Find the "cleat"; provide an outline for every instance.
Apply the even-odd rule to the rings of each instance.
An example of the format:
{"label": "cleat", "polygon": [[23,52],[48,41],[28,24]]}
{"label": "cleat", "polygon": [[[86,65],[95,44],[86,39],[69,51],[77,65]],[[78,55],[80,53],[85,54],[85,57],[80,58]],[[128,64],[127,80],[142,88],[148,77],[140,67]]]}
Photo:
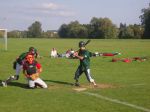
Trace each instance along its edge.
{"label": "cleat", "polygon": [[4,81],[1,82],[3,87],[7,87],[7,83]]}
{"label": "cleat", "polygon": [[79,83],[75,83],[75,86],[79,87],[81,85]]}

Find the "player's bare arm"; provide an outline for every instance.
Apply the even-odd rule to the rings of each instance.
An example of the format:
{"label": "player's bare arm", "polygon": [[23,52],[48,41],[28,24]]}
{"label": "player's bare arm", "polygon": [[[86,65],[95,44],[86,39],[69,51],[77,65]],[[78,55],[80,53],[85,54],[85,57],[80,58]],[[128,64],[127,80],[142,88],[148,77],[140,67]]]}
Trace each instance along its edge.
{"label": "player's bare arm", "polygon": [[75,51],[74,56],[81,60],[85,59],[84,58],[83,56],[79,56],[77,51],[76,53]]}

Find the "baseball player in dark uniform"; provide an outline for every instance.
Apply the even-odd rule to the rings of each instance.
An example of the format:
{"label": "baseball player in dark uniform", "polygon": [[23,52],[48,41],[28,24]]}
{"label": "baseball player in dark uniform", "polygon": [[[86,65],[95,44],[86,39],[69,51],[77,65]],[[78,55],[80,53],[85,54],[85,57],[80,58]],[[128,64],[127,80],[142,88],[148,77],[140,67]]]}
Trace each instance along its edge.
{"label": "baseball player in dark uniform", "polygon": [[90,58],[92,55],[92,53],[87,50],[86,50],[85,46],[85,42],[81,41],[79,43],[79,48],[80,48],[77,53],[76,51],[74,54],[74,56],[80,60],[80,64],[77,69],[75,73],[75,77],[74,78],[76,82],[75,81],[75,86],[79,86],[79,78],[82,74],[84,72],[86,76],[87,80],[95,86],[97,86],[94,80],[91,76],[90,67]]}

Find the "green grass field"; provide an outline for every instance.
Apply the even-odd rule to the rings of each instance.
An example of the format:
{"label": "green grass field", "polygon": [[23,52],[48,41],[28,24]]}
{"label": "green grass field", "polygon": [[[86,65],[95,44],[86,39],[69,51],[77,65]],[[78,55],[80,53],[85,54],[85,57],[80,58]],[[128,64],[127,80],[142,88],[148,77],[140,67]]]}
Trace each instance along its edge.
{"label": "green grass field", "polygon": [[[81,86],[86,87],[87,90],[79,92],[73,89],[77,87],[72,86],[74,74],[79,63],[79,61],[75,59],[69,59],[61,58],[53,59],[49,57],[50,51],[54,46],[59,53],[64,53],[68,49],[72,48],[74,49],[78,49],[78,45],[79,39],[8,39],[8,51],[0,50],[0,80],[3,80],[15,72],[12,67],[12,64],[16,57],[23,52],[27,51],[30,46],[34,46],[38,49],[39,53],[43,58],[37,60],[42,64],[43,70],[41,77],[48,85],[48,89],[27,89],[25,77],[21,73],[20,79],[9,84],[8,87],[0,87],[0,112],[65,112],[150,112],[150,59],[144,62],[137,62],[135,61],[131,63],[117,62],[114,63],[110,60],[114,57],[91,57],[91,71],[92,75],[97,83],[98,83],[99,87],[95,88],[91,87],[91,86],[86,79],[84,73],[80,79]],[[123,54],[115,57],[117,58],[121,58],[141,56],[150,56],[150,40],[92,40],[90,44],[86,47],[91,51],[94,52],[96,51],[101,52],[120,52]]]}

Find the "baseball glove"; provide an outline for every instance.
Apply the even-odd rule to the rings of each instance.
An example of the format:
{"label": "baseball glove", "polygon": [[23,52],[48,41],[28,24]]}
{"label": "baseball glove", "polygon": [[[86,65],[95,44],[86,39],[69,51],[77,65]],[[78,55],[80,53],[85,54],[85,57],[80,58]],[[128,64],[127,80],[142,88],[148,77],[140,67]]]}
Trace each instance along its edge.
{"label": "baseball glove", "polygon": [[37,73],[33,74],[29,77],[33,80],[37,80],[35,79],[39,78],[39,74]]}

